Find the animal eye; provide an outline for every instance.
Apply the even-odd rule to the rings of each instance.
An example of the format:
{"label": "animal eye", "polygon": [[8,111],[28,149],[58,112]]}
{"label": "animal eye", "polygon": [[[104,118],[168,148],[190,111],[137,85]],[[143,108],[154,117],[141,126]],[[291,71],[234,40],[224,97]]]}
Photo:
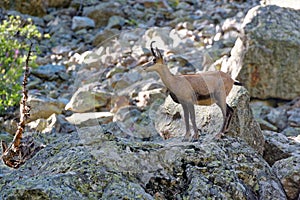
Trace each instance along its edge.
{"label": "animal eye", "polygon": [[156,58],[153,58],[153,62],[156,62]]}

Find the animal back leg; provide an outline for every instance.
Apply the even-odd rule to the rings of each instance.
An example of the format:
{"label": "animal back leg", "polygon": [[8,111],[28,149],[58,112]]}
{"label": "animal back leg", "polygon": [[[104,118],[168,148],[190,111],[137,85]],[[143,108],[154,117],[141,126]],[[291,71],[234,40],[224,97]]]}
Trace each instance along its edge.
{"label": "animal back leg", "polygon": [[226,118],[225,131],[228,132],[229,127],[233,114],[234,110],[227,104],[226,105]]}
{"label": "animal back leg", "polygon": [[233,110],[227,103],[226,105],[226,114],[223,124],[221,131],[222,134],[223,132],[223,134],[228,132],[229,131],[229,127],[232,117],[234,111]]}

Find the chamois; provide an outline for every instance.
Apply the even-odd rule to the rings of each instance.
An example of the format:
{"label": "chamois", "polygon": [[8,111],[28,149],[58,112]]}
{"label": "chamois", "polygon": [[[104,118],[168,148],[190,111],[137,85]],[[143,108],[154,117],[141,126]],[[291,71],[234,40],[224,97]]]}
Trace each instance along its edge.
{"label": "chamois", "polygon": [[184,136],[184,141],[188,141],[191,135],[190,133],[189,118],[191,118],[194,134],[191,140],[194,141],[199,139],[198,129],[195,120],[195,112],[194,105],[203,105],[208,106],[216,103],[221,109],[224,121],[221,129],[216,137],[220,138],[223,134],[227,132],[233,114],[233,110],[226,102],[226,98],[234,85],[241,85],[241,83],[235,81],[227,74],[221,71],[209,71],[196,74],[178,75],[173,75],[165,64],[161,53],[158,48],[154,49],[152,45],[156,41],[152,41],[150,45],[150,49],[154,58],[153,60],[146,63],[142,66],[143,70],[148,71],[146,72],[154,71],[158,73],[162,81],[167,88],[171,97],[174,102],[181,104],[184,112],[184,117],[186,129],[186,132]]}

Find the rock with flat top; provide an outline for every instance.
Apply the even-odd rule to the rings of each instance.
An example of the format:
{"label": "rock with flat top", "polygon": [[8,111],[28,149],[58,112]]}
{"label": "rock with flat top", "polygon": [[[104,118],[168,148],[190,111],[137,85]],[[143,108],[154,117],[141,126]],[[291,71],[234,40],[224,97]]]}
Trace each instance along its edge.
{"label": "rock with flat top", "polygon": [[75,16],[74,16],[72,20],[72,30],[79,31],[77,30],[86,29],[93,28],[95,27],[95,23],[94,20],[91,19],[87,17]]}
{"label": "rock with flat top", "polygon": [[93,83],[82,86],[78,89],[73,95],[69,103],[67,104],[65,108],[66,110],[70,110],[74,112],[79,112],[79,113],[83,112],[92,111],[103,106],[106,106],[112,96],[110,92],[106,91],[105,89],[101,89],[101,85],[97,83]]}
{"label": "rock with flat top", "polygon": [[[226,135],[242,138],[244,140],[252,147],[262,154],[264,147],[264,138],[258,123],[255,120],[249,105],[250,98],[248,92],[244,87],[234,86],[227,99],[228,104],[234,109],[234,114],[231,123],[229,127],[229,131]],[[168,96],[164,104],[160,108],[156,110],[156,114],[153,118],[155,124],[158,132],[163,135],[167,133],[172,137],[182,137],[185,133],[185,127],[183,115],[183,111],[181,105],[176,103]],[[196,123],[201,132],[199,132],[200,136],[208,140],[213,139],[216,134],[220,132],[223,121],[221,110],[215,103],[211,106],[195,106],[196,118]]]}
{"label": "rock with flat top", "polygon": [[76,125],[76,127],[95,126],[101,124],[106,124],[112,121],[113,117],[113,114],[109,112],[89,112],[85,113],[75,113],[69,117],[66,118],[66,120],[72,124]]}
{"label": "rock with flat top", "polygon": [[53,114],[61,114],[64,109],[65,105],[65,103],[61,101],[55,99],[49,98],[42,96],[34,96],[30,95],[28,98],[27,104],[30,106],[30,116],[28,120],[28,122],[30,122],[41,118],[46,119],[52,115]]}
{"label": "rock with flat top", "polygon": [[48,80],[50,81],[59,79],[66,80],[68,79],[68,76],[66,72],[66,67],[62,65],[56,65],[49,64],[41,66],[40,66],[36,69],[32,70],[31,73],[32,74],[38,77],[43,79]]}
{"label": "rock with flat top", "polygon": [[96,27],[106,26],[111,16],[122,16],[122,10],[120,10],[119,4],[116,2],[110,1],[108,2],[103,2],[95,6],[84,7],[83,11],[83,15],[88,17],[94,20],[96,25]]}

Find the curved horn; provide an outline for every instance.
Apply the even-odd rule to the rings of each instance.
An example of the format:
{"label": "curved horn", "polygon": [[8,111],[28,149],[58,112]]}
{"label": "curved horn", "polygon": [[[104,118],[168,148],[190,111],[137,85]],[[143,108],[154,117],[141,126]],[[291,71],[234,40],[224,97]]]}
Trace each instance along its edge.
{"label": "curved horn", "polygon": [[159,58],[162,58],[162,55],[158,48],[156,46],[156,51],[158,54]]}
{"label": "curved horn", "polygon": [[157,57],[152,46],[152,44],[156,41],[152,41],[150,44],[150,48],[153,56],[156,57]]}

